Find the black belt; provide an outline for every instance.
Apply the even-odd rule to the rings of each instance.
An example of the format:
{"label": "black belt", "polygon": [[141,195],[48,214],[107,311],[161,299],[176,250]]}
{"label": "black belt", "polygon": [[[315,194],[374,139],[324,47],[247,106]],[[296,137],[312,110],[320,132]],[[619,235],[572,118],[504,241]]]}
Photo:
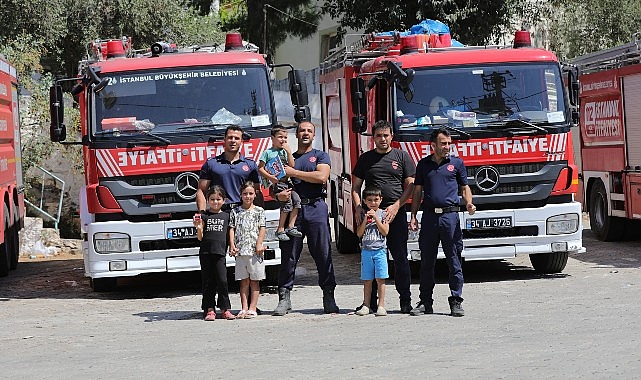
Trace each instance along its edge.
{"label": "black belt", "polygon": [[438,208],[438,207],[431,209],[427,210],[430,212],[437,214],[449,213],[454,212],[459,212],[460,210],[460,206],[446,206],[448,207],[444,207]]}
{"label": "black belt", "polygon": [[312,198],[301,198],[301,205],[308,205],[313,204],[325,198],[323,197],[316,197]]}

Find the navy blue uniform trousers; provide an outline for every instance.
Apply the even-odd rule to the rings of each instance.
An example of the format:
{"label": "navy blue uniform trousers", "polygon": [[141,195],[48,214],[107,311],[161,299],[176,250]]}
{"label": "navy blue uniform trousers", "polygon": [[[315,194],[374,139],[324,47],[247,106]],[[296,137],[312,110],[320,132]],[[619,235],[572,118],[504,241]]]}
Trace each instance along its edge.
{"label": "navy blue uniform trousers", "polygon": [[281,262],[279,276],[279,288],[286,288],[292,290],[295,278],[295,271],[303,246],[303,238],[307,237],[308,249],[316,265],[319,277],[318,284],[323,290],[334,290],[336,285],[331,254],[331,239],[327,204],[323,199],[310,204],[302,205],[295,224],[297,228],[304,236],[299,238],[293,237],[288,241],[280,241],[279,245],[281,249]]}
{"label": "navy blue uniform trousers", "polygon": [[452,296],[461,299],[463,284],[464,283],[460,256],[462,249],[462,234],[459,222],[459,214],[455,212],[439,214],[425,212],[422,214],[421,227],[419,238],[419,247],[421,251],[420,294],[420,298],[423,303],[429,305],[433,303],[433,291],[435,284],[435,267],[438,251],[438,246],[440,242],[445,255],[449,271],[449,286]]}

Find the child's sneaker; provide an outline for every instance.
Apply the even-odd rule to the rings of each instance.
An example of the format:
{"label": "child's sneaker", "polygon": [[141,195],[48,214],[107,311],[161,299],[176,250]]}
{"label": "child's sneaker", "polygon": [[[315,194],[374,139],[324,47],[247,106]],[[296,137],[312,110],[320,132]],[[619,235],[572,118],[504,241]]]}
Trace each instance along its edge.
{"label": "child's sneaker", "polygon": [[387,312],[384,307],[379,306],[377,309],[376,313],[375,311],[375,316],[387,316]]}
{"label": "child's sneaker", "polygon": [[290,239],[286,232],[284,231],[277,231],[276,234],[277,239],[280,241],[289,241]]}
{"label": "child's sneaker", "polygon": [[290,236],[293,237],[302,237],[302,233],[299,231],[298,231],[296,227],[293,227],[285,229],[285,233]]}
{"label": "child's sneaker", "polygon": [[369,315],[370,311],[369,307],[363,305],[357,310],[356,310],[355,314],[361,316]]}

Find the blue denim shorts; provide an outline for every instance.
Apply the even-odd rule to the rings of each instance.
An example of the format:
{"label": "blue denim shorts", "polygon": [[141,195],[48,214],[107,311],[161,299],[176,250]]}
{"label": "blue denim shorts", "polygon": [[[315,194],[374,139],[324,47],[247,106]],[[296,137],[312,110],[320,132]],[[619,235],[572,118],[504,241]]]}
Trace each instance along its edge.
{"label": "blue denim shorts", "polygon": [[374,251],[368,250],[361,250],[361,280],[372,280],[376,278],[385,279],[389,277],[388,273],[387,252],[387,248],[382,248]]}

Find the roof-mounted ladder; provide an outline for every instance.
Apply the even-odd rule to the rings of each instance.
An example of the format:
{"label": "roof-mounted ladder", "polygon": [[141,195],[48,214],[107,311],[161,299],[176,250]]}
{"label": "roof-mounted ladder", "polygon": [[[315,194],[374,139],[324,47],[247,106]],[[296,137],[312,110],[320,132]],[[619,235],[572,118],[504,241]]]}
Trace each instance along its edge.
{"label": "roof-mounted ladder", "polygon": [[640,62],[641,54],[641,42],[639,33],[632,34],[632,42],[619,46],[584,55],[571,60],[571,63],[577,66],[582,73],[587,73],[620,67]]}

